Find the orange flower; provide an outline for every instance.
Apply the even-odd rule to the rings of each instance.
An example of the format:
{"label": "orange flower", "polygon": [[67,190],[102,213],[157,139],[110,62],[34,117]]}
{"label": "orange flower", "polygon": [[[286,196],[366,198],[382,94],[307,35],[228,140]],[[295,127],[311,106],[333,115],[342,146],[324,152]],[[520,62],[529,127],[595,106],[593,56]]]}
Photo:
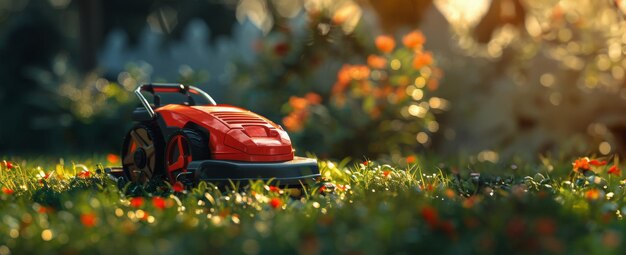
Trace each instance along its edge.
{"label": "orange flower", "polygon": [[293,96],[291,96],[289,100],[289,105],[295,110],[301,110],[305,109],[308,105],[308,101],[304,98]]}
{"label": "orange flower", "polygon": [[14,190],[6,187],[3,187],[2,190],[3,193],[8,195],[12,195],[14,192]]}
{"label": "orange flower", "polygon": [[319,94],[311,92],[309,92],[304,96],[307,101],[311,104],[317,105],[315,104],[320,104],[322,100],[322,98]]}
{"label": "orange flower", "polygon": [[287,116],[283,118],[283,123],[288,131],[295,132],[301,131],[304,127],[304,121],[300,119],[296,113],[292,113]]}
{"label": "orange flower", "polygon": [[621,176],[621,169],[619,168],[615,165],[613,165],[608,171],[607,173],[610,174],[618,176]]}
{"label": "orange flower", "polygon": [[418,70],[425,66],[430,65],[434,62],[433,61],[432,53],[428,52],[423,52],[425,53],[419,53],[415,55],[415,57],[413,61],[413,67],[417,70]]}
{"label": "orange flower", "polygon": [[585,170],[590,170],[589,161],[590,161],[589,158],[586,157],[582,158],[576,159],[572,165],[573,165],[573,169],[574,171],[582,173]]}
{"label": "orange flower", "polygon": [[382,69],[386,67],[387,61],[384,57],[382,57],[375,55],[369,55],[367,59],[367,62],[369,66],[375,69]]}
{"label": "orange flower", "polygon": [[282,206],[283,203],[281,199],[277,198],[273,198],[269,201],[269,205],[274,208],[278,208]]}
{"label": "orange flower", "polygon": [[112,164],[115,164],[119,162],[120,160],[119,156],[115,154],[111,153],[110,152],[107,156],[107,161]]}
{"label": "orange flower", "polygon": [[387,171],[383,171],[383,175],[384,177],[388,177],[391,172],[390,170],[385,170]]}
{"label": "orange flower", "polygon": [[415,163],[417,159],[416,156],[412,155],[411,155],[407,157],[406,160],[407,164],[411,164]]}
{"label": "orange flower", "polygon": [[592,201],[597,200],[601,197],[601,194],[599,190],[594,188],[585,192],[585,198]]}
{"label": "orange flower", "polygon": [[422,31],[415,30],[414,31],[404,36],[402,40],[404,45],[408,48],[413,49],[420,49],[425,42],[426,42],[426,38],[424,36],[421,32]]}
{"label": "orange flower", "polygon": [[386,53],[390,53],[395,47],[395,40],[390,36],[384,35],[380,35],[382,36],[378,36],[375,40],[375,44],[378,49],[382,52]]}
{"label": "orange flower", "polygon": [[95,226],[96,222],[97,219],[95,214],[93,213],[85,213],[80,216],[80,218],[81,222],[84,226],[89,228]]}
{"label": "orange flower", "polygon": [[162,210],[165,209],[166,206],[165,199],[162,198],[157,196],[152,198],[152,203],[154,207]]}

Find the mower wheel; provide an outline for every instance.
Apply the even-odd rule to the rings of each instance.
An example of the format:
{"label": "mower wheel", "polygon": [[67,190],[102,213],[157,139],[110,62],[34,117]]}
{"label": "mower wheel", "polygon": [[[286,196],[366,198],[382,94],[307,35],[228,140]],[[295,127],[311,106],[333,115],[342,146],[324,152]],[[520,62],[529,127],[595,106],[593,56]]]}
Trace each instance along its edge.
{"label": "mower wheel", "polygon": [[192,180],[188,177],[191,173],[188,172],[187,167],[191,161],[208,159],[210,157],[210,153],[208,145],[208,140],[202,133],[192,129],[183,129],[170,137],[166,148],[165,166],[171,183],[175,183],[179,181],[183,182],[183,184],[191,184]]}
{"label": "mower wheel", "polygon": [[134,126],[125,137],[122,149],[122,160],[124,173],[131,182],[143,184],[151,180],[155,181],[163,178],[164,168],[163,158],[164,144],[159,128],[155,125],[145,123],[141,123]]}

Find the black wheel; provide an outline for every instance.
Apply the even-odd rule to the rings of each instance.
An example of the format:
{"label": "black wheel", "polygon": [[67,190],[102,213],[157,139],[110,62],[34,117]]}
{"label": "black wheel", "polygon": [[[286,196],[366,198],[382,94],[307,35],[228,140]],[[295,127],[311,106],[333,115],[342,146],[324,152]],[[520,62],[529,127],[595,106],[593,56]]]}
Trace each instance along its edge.
{"label": "black wheel", "polygon": [[165,167],[169,176],[170,182],[173,183],[180,181],[181,175],[188,172],[187,167],[191,161],[201,160],[210,158],[210,153],[208,140],[202,133],[192,129],[184,129],[180,132],[177,132],[168,139],[165,156]]}
{"label": "black wheel", "polygon": [[154,125],[141,123],[136,125],[129,131],[124,140],[122,151],[123,170],[125,174],[132,182],[139,183],[145,183],[151,180],[155,181],[163,178],[164,168],[163,158],[164,144],[159,128]]}

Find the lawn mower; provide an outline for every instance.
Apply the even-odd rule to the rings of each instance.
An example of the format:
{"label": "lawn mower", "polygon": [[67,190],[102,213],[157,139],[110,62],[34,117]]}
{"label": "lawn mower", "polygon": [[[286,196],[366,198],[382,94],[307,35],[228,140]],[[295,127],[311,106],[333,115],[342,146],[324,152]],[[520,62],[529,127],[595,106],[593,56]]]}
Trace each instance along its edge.
{"label": "lawn mower", "polygon": [[[141,184],[149,181],[165,179],[173,184],[179,182],[189,185],[200,181],[215,182],[246,182],[250,180],[260,180],[282,186],[301,186],[314,181],[321,176],[315,159],[294,156],[294,150],[287,132],[280,126],[262,116],[238,107],[216,103],[207,93],[193,86],[178,84],[153,84],[140,85],[135,92],[142,106],[134,110],[131,117],[137,122],[124,137],[121,157],[123,165],[117,170],[132,182]],[[152,98],[151,104],[144,94],[150,94]]]}

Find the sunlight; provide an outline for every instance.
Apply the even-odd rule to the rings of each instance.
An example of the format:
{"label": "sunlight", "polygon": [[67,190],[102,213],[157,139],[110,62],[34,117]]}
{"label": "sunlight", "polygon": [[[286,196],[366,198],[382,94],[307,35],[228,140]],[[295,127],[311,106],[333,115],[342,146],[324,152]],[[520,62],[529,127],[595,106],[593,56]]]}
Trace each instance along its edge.
{"label": "sunlight", "polygon": [[465,24],[463,25],[471,26],[475,25],[480,19],[484,15],[491,3],[491,0],[475,0],[471,1],[461,0],[435,0],[434,3],[439,10],[451,24],[458,25]]}

